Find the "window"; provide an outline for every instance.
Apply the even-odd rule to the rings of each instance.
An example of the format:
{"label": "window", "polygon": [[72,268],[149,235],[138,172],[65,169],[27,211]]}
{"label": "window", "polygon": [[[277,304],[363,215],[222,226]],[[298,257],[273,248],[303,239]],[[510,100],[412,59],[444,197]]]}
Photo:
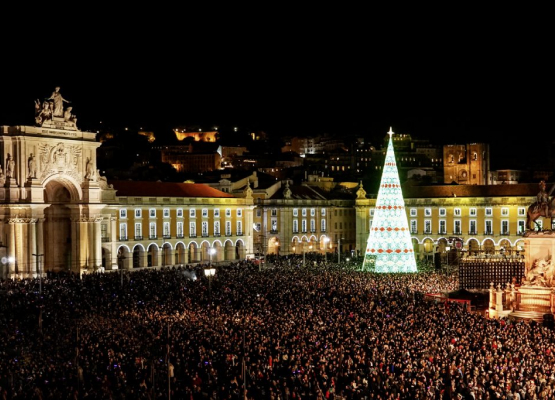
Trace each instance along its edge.
{"label": "window", "polygon": [[470,208],[469,210],[469,214],[471,217],[475,217],[477,215],[477,211],[476,208]]}
{"label": "window", "polygon": [[237,209],[237,217],[242,217],[242,209],[238,208],[240,209]]}
{"label": "window", "polygon": [[492,208],[485,208],[485,215],[487,216],[491,216],[493,215]]}
{"label": "window", "polygon": [[535,222],[534,230],[539,231],[541,231],[543,228],[543,220],[542,218],[538,218]]}
{"label": "window", "polygon": [[446,234],[446,221],[444,220],[440,220],[439,223],[439,234]]}
{"label": "window", "polygon": [[135,218],[141,218],[142,212],[142,210],[140,209],[135,209]]}
{"label": "window", "polygon": [[149,217],[152,218],[156,218],[156,209],[149,209]]}
{"label": "window", "polygon": [[307,231],[307,222],[304,218],[301,222],[301,225],[302,233],[306,233]]}
{"label": "window", "polygon": [[509,216],[509,209],[507,208],[502,208],[501,211],[501,216]]}
{"label": "window", "polygon": [[417,228],[417,220],[411,220],[410,223],[410,230],[411,234],[416,234],[418,233]]}
{"label": "window", "polygon": [[151,239],[155,239],[157,238],[156,229],[156,224],[155,222],[151,222],[149,225],[149,238]]}
{"label": "window", "polygon": [[135,223],[135,239],[141,240],[142,238],[142,224],[140,223]]}
{"label": "window", "polygon": [[490,235],[493,234],[492,223],[492,221],[490,220],[486,220],[485,223],[485,233],[486,235]]}
{"label": "window", "polygon": [[101,224],[101,238],[104,239],[108,239],[107,224]]}
{"label": "window", "polygon": [[501,234],[504,235],[508,235],[509,233],[509,221],[507,220],[502,220],[501,223]]}
{"label": "window", "polygon": [[202,213],[202,217],[204,218],[208,218],[208,209],[204,208],[203,208],[201,212]]}
{"label": "window", "polygon": [[202,221],[201,226],[201,231],[202,237],[207,237],[208,235],[208,221]]}
{"label": "window", "polygon": [[460,217],[461,215],[461,209],[459,208],[455,208],[454,211],[454,216]]}
{"label": "window", "polygon": [[326,219],[321,219],[321,230],[322,232],[326,232]]}
{"label": "window", "polygon": [[225,227],[226,233],[225,231],[226,236],[231,236],[231,221],[226,221],[225,226]]}
{"label": "window", "polygon": [[439,216],[441,217],[445,217],[446,215],[446,209],[444,208],[440,208],[439,211]]}
{"label": "window", "polygon": [[426,217],[430,217],[432,214],[431,208],[425,208],[424,213]]}
{"label": "window", "polygon": [[[214,221],[214,235],[216,236],[220,236],[220,222],[218,221]],[[261,224],[256,224],[259,225]]]}
{"label": "window", "polygon": [[183,209],[179,208],[176,213],[177,217],[182,218],[183,216]]}
{"label": "window", "polygon": [[375,212],[375,209],[373,208],[372,207],[369,211],[370,217],[373,217]]}
{"label": "window", "polygon": [[294,217],[298,217],[298,209],[294,208],[293,211],[293,215]]}
{"label": "window", "polygon": [[241,236],[243,235],[242,226],[242,221],[238,220],[240,221],[237,221],[236,225],[237,233],[235,233],[239,236]]}
{"label": "window", "polygon": [[316,228],[315,221],[316,220],[312,219],[310,221],[310,229],[312,233],[316,232]]}
{"label": "window", "polygon": [[164,238],[169,238],[171,236],[170,233],[170,223],[168,222],[164,222],[163,225],[163,234]]}
{"label": "window", "polygon": [[177,232],[177,237],[179,238],[183,238],[184,234],[183,227],[183,222],[177,222],[176,230]]}
{"label": "window", "polygon": [[120,223],[120,236],[119,240],[122,241],[126,241],[127,239],[127,225],[126,223],[122,223],[121,225]]}
{"label": "window", "polygon": [[307,210],[308,209],[304,208],[302,210],[302,216],[305,217],[307,216]]}
{"label": "window", "polygon": [[190,229],[189,236],[192,237],[196,237],[196,223],[194,222],[190,222]]}
{"label": "window", "polygon": [[454,223],[454,234],[459,235],[462,233],[461,230],[461,221],[459,220],[455,220]]}
{"label": "window", "polygon": [[226,209],[225,212],[225,216],[227,217],[231,217],[231,209]]}
{"label": "window", "polygon": [[525,231],[525,220],[518,220],[517,224],[517,228],[518,234],[523,234]]}
{"label": "window", "polygon": [[412,217],[416,217],[417,215],[417,209],[411,208],[410,211],[410,216]]}
{"label": "window", "polygon": [[258,232],[260,232],[261,228],[261,223],[257,223],[256,222],[255,227],[254,229]]}
{"label": "window", "polygon": [[326,210],[327,209],[323,208],[321,210],[321,216],[326,216]]}
{"label": "window", "polygon": [[315,208],[311,208],[310,211],[310,216],[313,217],[315,216],[316,212]]}
{"label": "window", "polygon": [[469,223],[469,234],[474,235],[478,234],[477,233],[477,228],[476,230],[477,225],[476,220],[470,220]]}
{"label": "window", "polygon": [[293,220],[293,233],[298,233],[298,220]]}
{"label": "window", "polygon": [[120,209],[120,218],[127,218],[127,210],[125,209]]}
{"label": "window", "polygon": [[190,208],[189,213],[190,218],[196,218],[196,209],[194,208]]}
{"label": "window", "polygon": [[424,223],[424,233],[427,234],[431,234],[431,220],[425,220]]}
{"label": "window", "polygon": [[163,217],[165,218],[169,218],[170,216],[170,210],[166,208],[164,209],[163,210]]}
{"label": "window", "polygon": [[256,217],[260,218],[262,215],[262,209],[260,208],[256,208]]}
{"label": "window", "polygon": [[271,221],[271,232],[273,233],[277,233],[277,220],[276,218],[272,218]]}
{"label": "window", "polygon": [[526,209],[523,207],[519,207],[518,210],[518,216],[526,216]]}
{"label": "window", "polygon": [[216,208],[215,210],[214,208],[214,216],[215,218],[219,218],[220,216],[220,210]]}
{"label": "window", "polygon": [[271,212],[271,216],[275,216],[273,217],[277,216],[277,209],[272,209]]}

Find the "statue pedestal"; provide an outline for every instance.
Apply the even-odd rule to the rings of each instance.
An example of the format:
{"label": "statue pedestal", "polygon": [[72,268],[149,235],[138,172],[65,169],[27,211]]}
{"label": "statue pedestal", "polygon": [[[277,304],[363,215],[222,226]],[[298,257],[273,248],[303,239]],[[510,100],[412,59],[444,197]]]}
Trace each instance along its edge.
{"label": "statue pedestal", "polygon": [[25,184],[26,198],[30,203],[44,203],[44,189],[40,182],[37,178],[29,178]]}
{"label": "statue pedestal", "polygon": [[83,197],[83,201],[90,203],[100,203],[101,190],[100,187],[96,181],[89,180],[85,180],[82,184]]}
{"label": "statue pedestal", "polygon": [[522,286],[518,289],[516,303],[516,309],[508,316],[523,319],[533,319],[537,321],[542,321],[545,314],[552,314],[552,306],[554,294],[553,288],[548,287],[526,286]]}

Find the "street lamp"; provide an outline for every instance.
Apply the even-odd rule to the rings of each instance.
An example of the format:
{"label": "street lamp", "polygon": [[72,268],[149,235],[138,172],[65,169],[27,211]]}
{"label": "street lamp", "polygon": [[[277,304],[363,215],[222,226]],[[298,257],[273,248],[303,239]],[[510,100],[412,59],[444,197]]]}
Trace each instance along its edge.
{"label": "street lamp", "polygon": [[[209,268],[205,268],[204,271],[205,275],[208,279],[209,283],[209,295],[210,307],[212,304],[211,285],[212,276],[214,276],[216,271],[216,269],[210,266]],[[210,313],[212,317],[212,321],[213,319],[213,317],[212,308],[210,308]]]}
{"label": "street lamp", "polygon": [[212,256],[216,253],[216,249],[214,247],[210,247],[212,248],[209,248],[209,265],[211,269],[212,263]]}
{"label": "street lamp", "polygon": [[40,257],[44,256],[42,255],[44,254],[33,254],[35,253],[31,254],[36,257],[37,271],[39,275],[39,294],[42,294],[42,271],[40,263]]}
{"label": "street lamp", "polygon": [[329,237],[326,237],[323,239],[324,243],[324,251],[325,259],[325,263],[327,263],[327,245],[330,240]]}

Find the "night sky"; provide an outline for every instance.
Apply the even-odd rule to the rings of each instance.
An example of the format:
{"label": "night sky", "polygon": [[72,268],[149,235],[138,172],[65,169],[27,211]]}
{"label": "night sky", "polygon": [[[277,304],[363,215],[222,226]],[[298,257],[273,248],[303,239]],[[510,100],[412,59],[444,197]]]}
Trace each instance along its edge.
{"label": "night sky", "polygon": [[236,126],[243,130],[260,130],[277,135],[359,134],[379,145],[391,125],[395,133],[406,133],[441,144],[490,143],[493,158],[506,160],[495,167],[512,168],[514,160],[537,151],[537,145],[526,144],[530,138],[552,138],[551,112],[554,106],[552,97],[553,75],[549,52],[544,47],[542,32],[523,31],[508,24],[494,27],[486,20],[471,26],[457,25],[451,30],[451,20],[435,26],[414,24],[401,31],[399,27],[382,30],[369,28],[359,17],[351,22],[343,21],[337,26],[323,23],[305,28],[299,19],[285,33],[274,25],[262,30],[261,23],[235,31],[219,26],[208,36],[194,29],[170,31],[153,38],[147,33],[117,34],[113,32],[71,42],[62,52],[44,52],[44,57],[26,55],[21,43],[3,43],[0,107],[0,125],[32,125],[34,100],[49,97],[55,86],[60,86],[62,95],[70,101],[80,129],[95,131],[101,126],[151,129],[158,135],[176,126],[211,128]]}

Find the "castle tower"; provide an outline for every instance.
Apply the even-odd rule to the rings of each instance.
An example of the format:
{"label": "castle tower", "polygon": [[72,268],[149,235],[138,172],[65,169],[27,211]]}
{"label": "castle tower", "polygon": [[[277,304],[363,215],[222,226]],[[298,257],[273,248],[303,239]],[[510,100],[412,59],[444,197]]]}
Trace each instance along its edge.
{"label": "castle tower", "polygon": [[383,171],[374,214],[362,267],[363,271],[386,273],[411,272],[417,272],[416,264],[401,187],[394,153],[392,136],[394,132],[390,129],[389,133],[390,137],[386,154]]}

